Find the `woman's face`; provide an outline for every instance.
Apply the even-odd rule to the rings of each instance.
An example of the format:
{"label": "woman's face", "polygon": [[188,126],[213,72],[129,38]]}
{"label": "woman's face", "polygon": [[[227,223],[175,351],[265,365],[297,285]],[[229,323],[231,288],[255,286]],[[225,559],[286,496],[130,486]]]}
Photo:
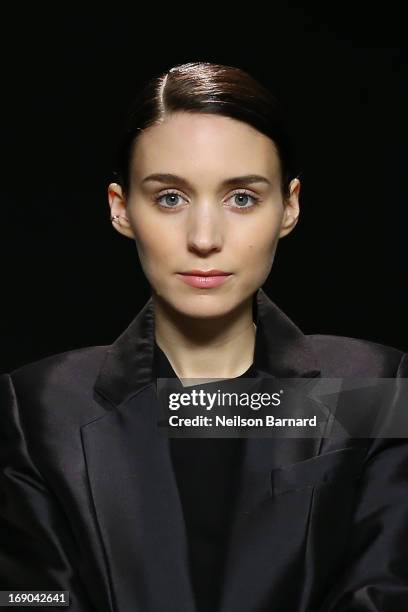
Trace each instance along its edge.
{"label": "woman's face", "polygon": [[[170,115],[160,124],[148,128],[138,137],[132,157],[129,194],[126,199],[117,183],[110,184],[108,191],[111,214],[126,217],[114,225],[119,232],[135,239],[141,265],[154,293],[177,311],[191,317],[201,318],[225,315],[248,299],[265,281],[271,269],[278,240],[291,231],[296,224],[299,212],[298,199],[300,184],[296,178],[291,182],[291,195],[284,203],[281,191],[279,159],[273,141],[245,123],[219,115],[178,112]],[[182,274],[191,270],[209,271],[213,269],[228,273],[221,284],[212,287],[190,286]]]}

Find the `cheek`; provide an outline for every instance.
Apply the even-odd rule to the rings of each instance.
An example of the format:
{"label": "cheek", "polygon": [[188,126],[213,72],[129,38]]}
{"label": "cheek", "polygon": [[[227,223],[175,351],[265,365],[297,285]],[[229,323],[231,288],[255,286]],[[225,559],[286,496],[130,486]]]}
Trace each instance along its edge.
{"label": "cheek", "polygon": [[273,223],[267,220],[262,226],[257,226],[252,232],[243,234],[239,238],[236,234],[235,247],[236,252],[240,252],[249,260],[254,264],[267,266],[270,262],[275,252],[278,240],[278,235],[279,231],[277,227],[276,221]]}
{"label": "cheek", "polygon": [[171,254],[176,252],[177,244],[175,233],[170,231],[166,224],[162,223],[158,223],[156,218],[154,221],[147,218],[134,220],[133,226],[137,248],[140,257],[151,267],[157,266],[158,267],[168,264]]}
{"label": "cheek", "polygon": [[262,282],[270,272],[272,267],[276,248],[276,243],[272,237],[268,242],[252,242],[248,244],[245,253],[246,255],[245,260],[245,264],[243,267],[248,278],[257,279],[261,278]]}

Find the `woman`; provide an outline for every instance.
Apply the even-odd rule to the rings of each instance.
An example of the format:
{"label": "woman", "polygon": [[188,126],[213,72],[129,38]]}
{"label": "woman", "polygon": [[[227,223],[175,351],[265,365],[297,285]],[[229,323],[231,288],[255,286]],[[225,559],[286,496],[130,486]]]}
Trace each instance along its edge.
{"label": "woman", "polygon": [[224,380],[238,384],[243,379],[389,378],[400,382],[408,375],[408,356],[398,349],[362,340],[324,335],[304,335],[261,289],[271,269],[278,241],[292,231],[298,221],[300,187],[282,117],[273,95],[239,68],[206,63],[179,65],[149,83],[135,102],[118,154],[116,181],[107,187],[112,223],[115,230],[135,241],[141,265],[152,290],[151,298],[113,345],[89,347],[46,358],[1,376],[1,526],[0,583],[2,590],[70,591],[70,610],[106,612],[216,612],[255,612],[277,610],[284,612],[400,612],[408,608],[408,448],[405,438],[354,438],[341,428],[336,436],[282,437],[169,438],[158,431],[157,378]]}

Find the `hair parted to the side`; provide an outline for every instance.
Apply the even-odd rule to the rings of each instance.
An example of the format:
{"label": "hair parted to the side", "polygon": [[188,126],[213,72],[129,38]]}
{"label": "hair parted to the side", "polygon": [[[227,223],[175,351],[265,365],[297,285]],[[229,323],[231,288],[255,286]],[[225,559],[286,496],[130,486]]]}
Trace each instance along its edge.
{"label": "hair parted to the side", "polygon": [[245,122],[273,140],[280,160],[282,193],[285,198],[289,195],[289,182],[298,175],[295,157],[283,110],[275,96],[265,87],[244,70],[236,67],[206,62],[190,62],[175,66],[159,76],[153,78],[143,86],[131,104],[126,123],[117,148],[114,173],[116,181],[121,185],[124,195],[128,195],[130,188],[130,171],[133,148],[138,137],[144,129],[162,122],[166,116],[174,112],[181,111],[196,113],[210,113],[228,117]]}

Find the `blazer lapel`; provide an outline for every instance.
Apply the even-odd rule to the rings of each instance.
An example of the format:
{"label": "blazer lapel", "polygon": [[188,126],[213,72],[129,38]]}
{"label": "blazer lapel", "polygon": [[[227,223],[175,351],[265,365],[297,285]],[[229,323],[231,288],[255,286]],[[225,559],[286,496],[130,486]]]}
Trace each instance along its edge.
{"label": "blazer lapel", "polygon": [[[153,302],[151,297],[135,318],[109,349],[94,386],[95,399],[105,410],[103,416],[83,425],[81,431],[90,489],[94,504],[96,518],[105,550],[113,594],[118,609],[131,608],[136,612],[180,611],[195,612],[196,608],[188,563],[186,533],[181,504],[171,460],[168,438],[158,431],[159,405],[153,378],[154,320]],[[225,612],[234,612],[238,609],[244,576],[251,562],[251,552],[259,545],[264,550],[265,535],[258,523],[258,511],[271,501],[270,473],[274,468],[315,456],[320,450],[321,438],[246,438],[244,442],[244,453],[240,485],[229,539],[221,610]],[[265,378],[311,378],[319,376],[320,372],[306,337],[260,288],[254,298],[254,319],[258,325],[254,361],[258,373]]]}
{"label": "blazer lapel", "polygon": [[111,346],[102,365],[94,386],[94,398],[106,409],[103,416],[82,426],[81,432],[90,489],[94,504],[96,519],[105,550],[111,585],[112,597],[118,610],[130,609],[134,612],[157,612],[162,610],[196,612],[188,565],[186,533],[180,500],[171,461],[169,440],[161,434],[157,424],[159,408],[152,376],[153,361],[154,319],[152,299],[150,299],[130,324]]}
{"label": "blazer lapel", "polygon": [[[266,295],[263,291],[259,290],[255,304],[255,316],[257,323],[254,364],[261,381],[256,392],[271,391],[271,387],[268,383],[281,380],[286,385],[293,380],[293,384],[288,387],[298,389],[309,384],[309,380],[320,376],[321,372],[308,344],[307,338],[300,330]],[[321,443],[321,437],[295,438],[284,437],[268,438],[251,438],[245,440],[241,479],[241,486],[237,499],[236,510],[237,516],[241,513],[247,514],[270,495],[270,470],[283,465],[297,462],[317,454]],[[295,409],[299,411],[298,416],[302,416],[303,405],[291,405],[291,416],[296,417]],[[264,388],[262,382],[266,382]]]}
{"label": "blazer lapel", "polygon": [[[220,612],[234,612],[240,608],[240,602],[245,601],[246,609],[258,609],[265,599],[265,607],[280,590],[284,574],[284,569],[294,563],[294,549],[290,545],[290,534],[295,548],[296,536],[302,541],[306,537],[309,508],[311,503],[311,496],[304,496],[289,508],[282,504],[276,504],[273,497],[271,474],[273,470],[282,466],[296,463],[315,456],[321,451],[322,437],[318,435],[314,437],[245,438],[240,485],[236,500],[227,546]],[[264,381],[281,381],[293,388],[306,390],[311,380],[321,376],[321,371],[309,346],[307,338],[293,322],[260,290],[257,296],[255,312],[257,327],[254,362],[257,371]],[[302,403],[291,405],[290,417],[304,416]],[[277,594],[278,609],[290,609],[289,599],[280,601]],[[319,413],[320,422],[327,425],[330,413],[326,411]],[[270,386],[262,387],[262,381],[257,391],[272,391]],[[288,583],[284,590],[287,594],[294,591]]]}
{"label": "blazer lapel", "polygon": [[90,487],[94,503],[95,513],[106,555],[116,609],[121,610],[131,609],[135,612],[157,612],[161,610],[194,612],[195,606],[189,574],[186,534],[181,506],[170,457],[168,439],[159,433],[157,422],[159,416],[155,388],[152,384],[145,386],[117,407],[100,418],[82,426],[81,430]]}

